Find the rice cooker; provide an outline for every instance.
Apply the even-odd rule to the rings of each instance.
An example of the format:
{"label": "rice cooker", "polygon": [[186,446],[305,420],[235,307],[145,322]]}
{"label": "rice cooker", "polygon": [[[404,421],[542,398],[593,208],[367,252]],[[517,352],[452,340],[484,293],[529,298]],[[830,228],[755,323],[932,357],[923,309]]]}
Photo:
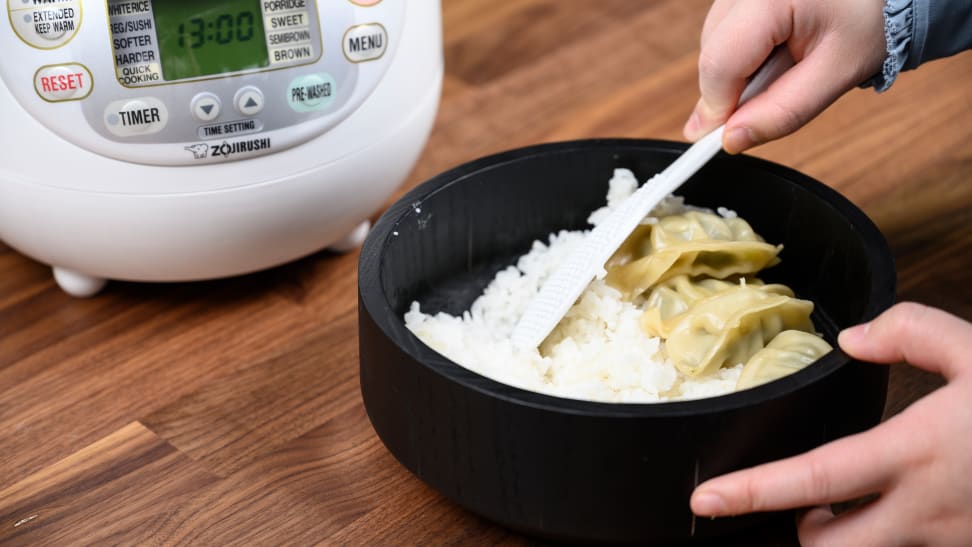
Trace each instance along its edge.
{"label": "rice cooker", "polygon": [[442,80],[441,10],[439,0],[5,0],[7,16],[0,26],[0,236],[12,248],[51,266],[58,284],[71,295],[94,295],[108,279],[143,281],[181,281],[233,276],[280,264],[328,247],[346,251],[362,241],[368,230],[367,218],[383,204],[411,169],[425,143],[436,112]]}

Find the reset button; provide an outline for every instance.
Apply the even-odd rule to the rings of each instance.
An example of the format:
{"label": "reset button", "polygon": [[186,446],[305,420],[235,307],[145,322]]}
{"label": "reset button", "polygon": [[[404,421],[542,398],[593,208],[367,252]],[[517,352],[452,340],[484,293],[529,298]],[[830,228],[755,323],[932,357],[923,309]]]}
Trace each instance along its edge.
{"label": "reset button", "polygon": [[69,63],[65,64],[44,66],[37,70],[34,77],[35,90],[42,99],[49,102],[55,102],[84,99],[91,93],[93,82],[90,71],[84,66],[78,63]]}

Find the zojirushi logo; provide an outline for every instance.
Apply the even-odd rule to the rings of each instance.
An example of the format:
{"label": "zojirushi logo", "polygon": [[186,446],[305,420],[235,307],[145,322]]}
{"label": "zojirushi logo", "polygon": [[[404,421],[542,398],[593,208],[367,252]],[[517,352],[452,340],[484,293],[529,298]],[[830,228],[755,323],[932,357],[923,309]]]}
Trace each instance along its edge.
{"label": "zojirushi logo", "polygon": [[260,138],[240,141],[224,141],[220,144],[215,144],[199,143],[184,147],[185,150],[193,154],[195,160],[201,160],[209,157],[214,158],[218,157],[227,158],[232,155],[242,153],[250,153],[271,148],[271,138]]}
{"label": "zojirushi logo", "polygon": [[243,153],[248,153],[271,148],[271,142],[270,138],[260,138],[241,141],[237,141],[231,142],[225,141],[219,145],[210,145],[210,157],[228,157],[234,154]]}

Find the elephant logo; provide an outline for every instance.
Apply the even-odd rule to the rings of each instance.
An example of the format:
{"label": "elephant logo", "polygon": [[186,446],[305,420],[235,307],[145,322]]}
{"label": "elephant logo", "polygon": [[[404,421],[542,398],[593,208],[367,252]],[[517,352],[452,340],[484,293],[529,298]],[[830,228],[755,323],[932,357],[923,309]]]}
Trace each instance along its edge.
{"label": "elephant logo", "polygon": [[195,160],[206,159],[209,147],[206,143],[200,143],[189,146],[183,148],[188,151],[193,153]]}

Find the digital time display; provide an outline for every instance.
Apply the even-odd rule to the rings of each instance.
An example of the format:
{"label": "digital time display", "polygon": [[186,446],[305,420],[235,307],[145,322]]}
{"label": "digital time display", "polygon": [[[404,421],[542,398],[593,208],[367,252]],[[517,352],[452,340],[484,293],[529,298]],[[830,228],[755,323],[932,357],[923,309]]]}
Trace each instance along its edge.
{"label": "digital time display", "polygon": [[157,31],[160,62],[164,80],[170,81],[265,67],[270,64],[259,0],[220,0],[216,1],[182,0],[163,0],[152,2]]}

